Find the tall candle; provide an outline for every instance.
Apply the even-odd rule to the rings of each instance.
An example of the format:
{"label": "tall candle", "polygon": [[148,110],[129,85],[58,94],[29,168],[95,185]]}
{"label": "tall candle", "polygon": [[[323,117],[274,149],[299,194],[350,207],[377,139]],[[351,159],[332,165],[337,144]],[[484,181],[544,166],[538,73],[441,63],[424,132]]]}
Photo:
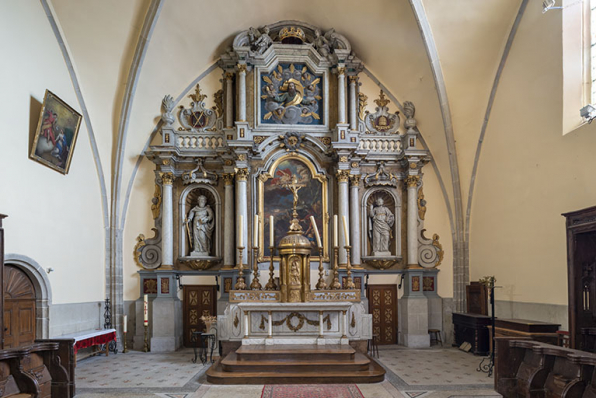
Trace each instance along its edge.
{"label": "tall candle", "polygon": [[144,324],[147,325],[148,325],[148,296],[146,293],[144,296]]}
{"label": "tall candle", "polygon": [[257,215],[255,215],[254,220],[254,230],[253,237],[254,243],[253,247],[258,247],[259,243],[259,216]]}
{"label": "tall candle", "polygon": [[273,247],[274,245],[274,216],[270,215],[269,217],[270,237],[270,247]]}
{"label": "tall candle", "polygon": [[342,217],[344,230],[345,242],[346,246],[348,246],[350,245],[349,240],[348,226],[347,225],[346,217],[344,214]]}
{"label": "tall candle", "polygon": [[238,246],[241,247],[243,246],[243,215],[240,215],[239,218],[238,232],[239,236],[238,241]]}
{"label": "tall candle", "polygon": [[124,315],[123,324],[123,332],[126,333],[127,333],[127,315]]}
{"label": "tall candle", "polygon": [[336,215],[334,215],[334,237],[333,244],[334,242],[334,247],[338,247],[338,216]]}
{"label": "tall candle", "polygon": [[314,230],[317,243],[317,245],[320,249],[322,247],[318,229],[314,218],[313,216],[310,216],[311,223],[313,227]]}

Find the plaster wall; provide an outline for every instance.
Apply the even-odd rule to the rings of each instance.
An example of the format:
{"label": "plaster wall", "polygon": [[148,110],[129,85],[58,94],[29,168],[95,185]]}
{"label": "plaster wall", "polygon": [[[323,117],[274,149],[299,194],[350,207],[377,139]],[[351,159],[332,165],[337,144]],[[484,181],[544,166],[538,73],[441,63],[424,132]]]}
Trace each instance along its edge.
{"label": "plaster wall", "polygon": [[75,147],[69,174],[64,175],[28,158],[38,121],[45,90],[49,89],[79,112],[80,108],[60,49],[39,1],[31,0],[1,2],[0,7],[0,33],[5,39],[2,44],[3,54],[11,54],[0,65],[0,86],[4,95],[0,96],[0,123],[3,127],[0,162],[0,212],[10,216],[5,220],[6,252],[24,255],[34,259],[43,269],[54,268],[48,276],[51,286],[54,304],[100,301],[104,298],[104,260],[105,240],[100,189],[86,126],[82,122]]}
{"label": "plaster wall", "polygon": [[567,305],[566,239],[564,218],[559,214],[595,205],[596,187],[593,172],[596,168],[596,160],[593,150],[596,145],[596,126],[589,125],[566,135],[562,133],[562,13],[550,11],[543,15],[539,7],[528,7],[522,21],[501,81],[478,170],[476,195],[473,204],[470,245],[471,255],[471,279],[475,280],[485,275],[495,275],[500,289],[496,289],[496,297],[503,307],[507,303],[538,303],[560,305]]}

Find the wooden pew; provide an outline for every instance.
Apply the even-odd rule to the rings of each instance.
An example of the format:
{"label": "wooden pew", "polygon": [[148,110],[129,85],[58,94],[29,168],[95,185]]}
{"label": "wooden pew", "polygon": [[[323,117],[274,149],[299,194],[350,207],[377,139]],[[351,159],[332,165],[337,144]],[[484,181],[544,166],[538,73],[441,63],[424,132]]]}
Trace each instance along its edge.
{"label": "wooden pew", "polygon": [[72,350],[72,341],[41,341],[37,340],[33,345],[4,350],[0,350],[0,397],[23,398],[35,397],[42,398],[72,398],[74,391],[74,371],[69,373],[70,361],[67,353],[65,364],[61,358],[60,351]]}
{"label": "wooden pew", "polygon": [[507,398],[529,397],[536,398],[596,398],[596,355],[526,339],[522,340],[509,338],[496,338],[495,390]]}

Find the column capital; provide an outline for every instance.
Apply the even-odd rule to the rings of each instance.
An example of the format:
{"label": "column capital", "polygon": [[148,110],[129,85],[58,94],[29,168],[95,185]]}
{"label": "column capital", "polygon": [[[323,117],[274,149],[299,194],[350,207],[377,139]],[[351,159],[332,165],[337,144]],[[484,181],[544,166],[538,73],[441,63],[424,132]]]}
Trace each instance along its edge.
{"label": "column capital", "polygon": [[230,72],[226,72],[224,75],[225,80],[228,81],[232,81],[234,77],[234,74]]}
{"label": "column capital", "polygon": [[336,177],[338,181],[338,182],[342,183],[344,182],[348,182],[350,175],[350,174],[349,170],[338,170],[336,173]]}
{"label": "column capital", "polygon": [[350,84],[357,84],[359,80],[359,76],[348,76],[348,77]]}
{"label": "column capital", "polygon": [[174,180],[174,176],[173,173],[169,172],[163,172],[165,173],[160,173],[160,176],[164,185],[172,185]]}
{"label": "column capital", "polygon": [[234,181],[235,174],[233,173],[224,173],[222,177],[223,177],[225,187],[226,186],[233,185]]}
{"label": "column capital", "polygon": [[346,68],[344,67],[338,67],[337,70],[338,76],[346,75],[345,74],[346,72]]}
{"label": "column capital", "polygon": [[236,177],[237,181],[247,181],[248,177],[248,168],[240,168],[236,170]]}
{"label": "column capital", "polygon": [[237,68],[239,73],[246,73],[247,71],[247,65],[245,64],[237,64]]}
{"label": "column capital", "polygon": [[413,188],[417,187],[420,181],[420,176],[418,175],[410,175],[412,176],[408,176],[405,181],[407,185],[408,188]]}
{"label": "column capital", "polygon": [[350,185],[353,187],[359,187],[361,178],[361,175],[355,175],[353,174],[349,176],[350,181]]}

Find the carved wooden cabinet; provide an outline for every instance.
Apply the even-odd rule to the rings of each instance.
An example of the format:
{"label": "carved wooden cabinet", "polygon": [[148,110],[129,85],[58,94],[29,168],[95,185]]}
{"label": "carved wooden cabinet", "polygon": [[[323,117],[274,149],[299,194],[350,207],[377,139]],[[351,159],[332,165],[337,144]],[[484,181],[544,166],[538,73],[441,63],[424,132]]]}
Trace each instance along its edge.
{"label": "carved wooden cabinet", "polygon": [[585,209],[563,214],[566,218],[568,271],[568,296],[569,326],[571,347],[577,349],[586,349],[582,343],[582,329],[596,327],[596,206]]}

